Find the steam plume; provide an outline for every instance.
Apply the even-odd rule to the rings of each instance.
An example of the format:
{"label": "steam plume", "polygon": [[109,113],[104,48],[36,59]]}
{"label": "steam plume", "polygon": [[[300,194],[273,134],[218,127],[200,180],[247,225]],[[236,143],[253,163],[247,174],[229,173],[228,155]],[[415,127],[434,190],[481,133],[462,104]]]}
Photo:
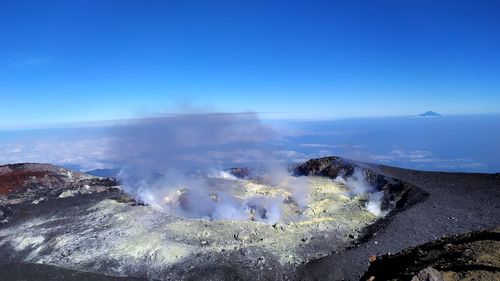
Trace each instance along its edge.
{"label": "steam plume", "polygon": [[[232,114],[199,113],[135,120],[112,129],[113,138],[109,151],[113,161],[123,167],[119,175],[125,190],[141,201],[163,210],[186,216],[200,218],[246,220],[251,214],[255,219],[271,223],[279,220],[280,205],[284,198],[253,198],[243,201],[235,197],[230,188],[223,189],[213,186],[209,177],[231,178],[223,169],[238,166],[263,166],[278,182],[287,175],[285,166],[275,159],[271,143],[279,138],[273,128],[263,125],[255,113]],[[307,197],[297,181],[293,186],[295,201],[305,204],[299,197]]]}
{"label": "steam plume", "polygon": [[337,177],[335,180],[344,184],[348,187],[350,191],[350,195],[355,196],[368,194],[368,201],[366,205],[367,210],[373,214],[377,216],[381,216],[385,215],[385,212],[381,210],[382,201],[383,197],[383,192],[376,190],[366,179],[361,169],[355,168],[351,176],[345,178],[341,176]]}

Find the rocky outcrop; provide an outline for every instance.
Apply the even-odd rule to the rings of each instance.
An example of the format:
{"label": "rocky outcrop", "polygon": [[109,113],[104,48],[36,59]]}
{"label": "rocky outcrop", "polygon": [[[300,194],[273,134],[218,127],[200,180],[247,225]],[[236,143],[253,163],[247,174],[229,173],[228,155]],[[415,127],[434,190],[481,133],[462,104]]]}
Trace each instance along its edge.
{"label": "rocky outcrop", "polygon": [[427,267],[419,272],[418,274],[411,279],[411,281],[444,281],[443,275],[438,271],[435,269],[431,267]]}
{"label": "rocky outcrop", "polygon": [[229,171],[229,173],[238,178],[242,179],[249,178],[252,174],[253,173],[252,169],[248,168],[231,168],[227,171]]}
{"label": "rocky outcrop", "polygon": [[29,202],[36,204],[44,200],[51,198],[72,196],[76,194],[84,194],[102,191],[119,184],[115,178],[105,178],[97,177],[69,170],[48,164],[20,163],[0,166],[0,205],[8,205]]}
{"label": "rocky outcrop", "polygon": [[434,280],[499,280],[500,274],[500,233],[500,227],[495,229],[469,233],[456,236],[443,238],[438,240],[405,250],[394,255],[387,254],[376,258],[371,262],[368,270],[360,280],[409,280],[413,281]]}
{"label": "rocky outcrop", "polygon": [[370,169],[362,168],[357,162],[339,157],[335,156],[327,157],[309,160],[304,163],[299,165],[294,168],[294,174],[301,176],[313,176],[311,175],[328,177],[334,179],[340,176],[341,177],[347,178],[353,175],[355,169],[361,169],[364,176],[368,183],[379,190],[385,187],[389,187],[393,188],[402,183],[395,179],[386,177],[379,174]]}

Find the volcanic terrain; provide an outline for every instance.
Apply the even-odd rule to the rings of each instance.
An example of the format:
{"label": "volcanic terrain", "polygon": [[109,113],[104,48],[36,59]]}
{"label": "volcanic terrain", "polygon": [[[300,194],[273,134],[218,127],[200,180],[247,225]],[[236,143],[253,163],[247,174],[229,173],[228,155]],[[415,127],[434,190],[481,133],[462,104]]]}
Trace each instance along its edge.
{"label": "volcanic terrain", "polygon": [[[9,280],[291,280],[341,280],[407,278],[418,275],[419,271],[433,265],[440,271],[442,263],[418,263],[403,273],[379,274],[389,258],[376,256],[399,251],[447,236],[500,226],[500,176],[489,174],[460,174],[421,172],[355,162],[336,157],[309,160],[292,168],[293,174],[275,186],[253,176],[250,169],[231,169],[232,177],[210,178],[211,200],[219,203],[224,190],[230,189],[237,199],[246,202],[254,198],[264,198],[266,203],[279,200],[279,219],[271,220],[274,212],[269,204],[249,205],[248,216],[242,219],[217,219],[213,217],[194,218],[164,211],[136,200],[125,193],[115,178],[100,178],[45,164],[17,164],[0,166],[0,274]],[[306,203],[298,202],[289,186],[296,178],[306,182],[309,189]],[[164,200],[165,204],[176,204],[181,208],[190,208],[185,202],[190,189],[183,188]],[[446,276],[453,280],[468,268],[448,266]],[[486,264],[491,276],[498,276],[498,264]],[[353,193],[353,187],[360,184],[370,186],[369,190]],[[498,243],[493,243],[491,255],[499,255]],[[484,239],[499,239],[494,234]],[[370,255],[373,263],[368,271]],[[408,258],[418,260],[413,254]]]}

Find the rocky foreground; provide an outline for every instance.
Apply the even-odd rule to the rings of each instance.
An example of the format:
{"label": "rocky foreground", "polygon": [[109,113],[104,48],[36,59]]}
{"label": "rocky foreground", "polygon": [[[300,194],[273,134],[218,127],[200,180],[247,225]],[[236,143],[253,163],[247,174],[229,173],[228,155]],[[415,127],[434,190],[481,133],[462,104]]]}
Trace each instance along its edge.
{"label": "rocky foreground", "polygon": [[[472,240],[463,239],[456,243],[441,239],[447,236],[500,226],[500,176],[484,174],[457,174],[420,172],[355,162],[336,157],[329,157],[309,161],[294,168],[296,176],[306,176],[311,183],[311,201],[308,209],[299,210],[293,201],[287,200],[285,207],[289,217],[300,216],[299,220],[270,225],[255,221],[218,221],[184,218],[165,214],[134,200],[123,193],[115,179],[95,177],[44,164],[20,164],[0,166],[0,274],[9,280],[308,280],[393,280],[419,278],[424,281],[428,272],[446,280],[460,280],[468,276],[498,278],[498,233],[492,230],[491,235],[466,234],[484,242],[470,246],[442,246]],[[366,202],[364,196],[346,197],[346,190],[342,183],[331,181],[339,176],[348,177],[359,169],[368,183],[383,195],[382,204],[383,216],[375,216],[364,209]],[[277,190],[251,180],[238,179],[230,182],[216,183],[241,189],[240,196],[252,193],[269,194]],[[456,257],[461,252],[482,262],[459,263]],[[235,168],[234,175],[248,176],[249,170]],[[394,253],[430,241],[421,249],[413,248],[396,255]],[[437,257],[432,261],[421,258],[427,256]],[[484,270],[477,274],[466,275],[475,270]]]}
{"label": "rocky foreground", "polygon": [[486,230],[448,237],[444,237],[438,240],[430,242],[420,246],[410,248],[394,255],[386,254],[378,257],[372,256],[371,264],[368,270],[361,279],[364,280],[410,280],[414,281],[431,280],[498,280],[500,273],[500,227],[493,230]]}

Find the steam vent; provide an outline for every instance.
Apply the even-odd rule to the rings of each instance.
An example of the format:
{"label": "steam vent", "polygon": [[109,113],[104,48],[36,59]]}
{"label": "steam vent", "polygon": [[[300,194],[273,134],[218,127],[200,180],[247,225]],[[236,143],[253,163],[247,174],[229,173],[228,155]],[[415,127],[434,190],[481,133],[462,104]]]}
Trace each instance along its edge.
{"label": "steam vent", "polygon": [[[118,182],[112,178],[99,178],[48,165],[36,164],[21,164],[0,166],[0,265],[25,264],[27,270],[60,270],[62,275],[80,276],[84,272],[118,277],[123,276],[160,280],[196,279],[211,280],[280,280],[300,278],[298,269],[312,261],[344,251],[368,240],[401,211],[426,200],[428,193],[412,184],[374,172],[369,166],[334,157],[310,160],[292,168],[293,175],[279,183],[271,184],[248,169],[231,169],[231,176],[209,179],[215,190],[209,196],[215,202],[223,200],[217,191],[230,188],[236,199],[247,203],[246,216],[233,219],[217,219],[213,217],[195,218],[163,210],[135,200],[123,192]],[[165,200],[165,204],[177,204],[182,209],[190,208],[185,202],[190,187],[184,187]],[[306,183],[309,188],[304,200],[294,198],[291,183],[298,179]],[[262,198],[262,203],[250,204],[248,198]]]}

